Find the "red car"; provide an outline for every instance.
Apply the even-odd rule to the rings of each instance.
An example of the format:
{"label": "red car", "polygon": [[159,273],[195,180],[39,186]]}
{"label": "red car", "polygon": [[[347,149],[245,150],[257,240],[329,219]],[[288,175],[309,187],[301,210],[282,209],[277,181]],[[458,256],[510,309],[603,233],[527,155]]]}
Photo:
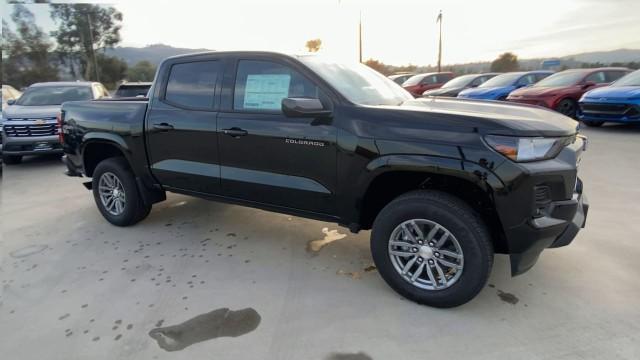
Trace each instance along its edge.
{"label": "red car", "polygon": [[424,91],[434,89],[440,88],[442,85],[455,77],[453,73],[449,72],[435,72],[433,73],[428,73],[418,74],[411,77],[405,81],[402,85],[403,88],[411,93],[415,97],[420,97]]}
{"label": "red car", "polygon": [[630,72],[628,68],[594,68],[592,69],[572,69],[559,72],[544,79],[533,85],[515,90],[508,95],[507,101],[537,105],[552,109],[572,118],[576,118],[577,105],[578,101],[585,92],[598,87],[605,86]]}

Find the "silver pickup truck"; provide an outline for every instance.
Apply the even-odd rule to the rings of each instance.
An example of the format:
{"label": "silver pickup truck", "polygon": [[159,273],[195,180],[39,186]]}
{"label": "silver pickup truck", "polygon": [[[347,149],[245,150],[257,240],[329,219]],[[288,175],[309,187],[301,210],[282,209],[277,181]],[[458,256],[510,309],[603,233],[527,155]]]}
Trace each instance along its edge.
{"label": "silver pickup truck", "polygon": [[4,164],[16,164],[22,161],[22,155],[35,155],[57,153],[62,154],[62,149],[58,139],[58,130],[57,119],[62,103],[67,101],[88,100],[108,98],[109,94],[102,84],[94,82],[49,82],[32,84],[17,100],[12,99],[7,102],[7,106],[3,109],[3,117],[2,140],[3,146],[2,157]]}

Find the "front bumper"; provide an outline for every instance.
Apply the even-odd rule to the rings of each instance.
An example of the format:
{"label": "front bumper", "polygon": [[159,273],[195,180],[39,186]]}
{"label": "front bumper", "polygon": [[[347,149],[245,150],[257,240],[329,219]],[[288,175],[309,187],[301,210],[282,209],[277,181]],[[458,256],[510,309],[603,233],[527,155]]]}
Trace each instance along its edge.
{"label": "front bumper", "polygon": [[588,200],[585,194],[576,192],[571,200],[561,201],[551,203],[551,213],[543,217],[534,219],[524,226],[529,227],[527,231],[531,236],[539,237],[539,240],[523,252],[510,255],[512,276],[518,275],[525,272],[535,265],[542,251],[547,248],[555,248],[569,245],[577,235],[580,229],[585,227],[589,206]]}
{"label": "front bumper", "polygon": [[631,123],[640,123],[640,104],[637,104],[629,102],[614,102],[608,103],[584,102],[584,101],[579,104],[578,114],[578,119],[585,121],[604,122]]}
{"label": "front bumper", "polygon": [[57,135],[51,136],[14,137],[8,137],[4,133],[2,137],[3,147],[2,153],[6,155],[28,155],[51,154],[58,154],[63,152],[62,146],[59,142]]}

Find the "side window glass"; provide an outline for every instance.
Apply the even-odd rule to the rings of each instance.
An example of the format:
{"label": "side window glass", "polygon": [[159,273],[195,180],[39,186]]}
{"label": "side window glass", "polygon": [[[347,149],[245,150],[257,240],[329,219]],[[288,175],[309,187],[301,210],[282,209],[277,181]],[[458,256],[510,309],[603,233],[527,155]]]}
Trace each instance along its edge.
{"label": "side window glass", "polygon": [[626,74],[625,72],[619,71],[610,71],[605,73],[606,81],[607,82],[613,82],[617,80]]}
{"label": "side window glass", "polygon": [[600,71],[598,72],[596,72],[588,76],[585,80],[588,82],[601,83],[605,83],[607,82],[604,72]]}
{"label": "side window glass", "polygon": [[523,86],[525,86],[535,82],[533,75],[529,74],[524,76],[518,81],[518,85]]}
{"label": "side window glass", "polygon": [[171,68],[165,94],[165,100],[177,106],[196,109],[209,110],[213,108],[215,86],[219,71],[219,61],[202,61],[200,62],[195,62],[174,64]]}
{"label": "side window glass", "polygon": [[472,81],[470,85],[475,87],[480,85],[484,82],[486,81],[486,77],[478,77]]}
{"label": "side window glass", "polygon": [[552,74],[541,73],[543,74],[536,74],[535,77],[535,82],[537,82],[551,75]]}
{"label": "side window glass", "polygon": [[237,110],[243,110],[273,112],[280,112],[282,99],[289,97],[310,98],[320,98],[317,86],[296,71],[286,66],[268,61],[248,60],[240,60],[238,64],[234,94],[233,108]]}

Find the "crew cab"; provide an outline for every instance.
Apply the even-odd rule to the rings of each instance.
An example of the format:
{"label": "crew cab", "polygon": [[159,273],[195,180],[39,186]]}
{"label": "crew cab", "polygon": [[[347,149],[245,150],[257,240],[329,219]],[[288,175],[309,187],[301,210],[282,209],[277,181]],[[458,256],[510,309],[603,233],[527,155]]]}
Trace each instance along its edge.
{"label": "crew cab", "polygon": [[386,77],[359,63],[339,63],[311,55],[292,56],[269,52],[210,52],[168,58],[160,66],[148,99],[137,99],[66,102],[61,109],[61,134],[68,175],[90,177],[85,186],[92,191],[98,209],[106,220],[117,226],[130,226],[147,217],[153,204],[165,199],[167,191],[337,223],[355,232],[371,229],[371,251],[380,275],[395,291],[416,302],[437,307],[453,307],[471,300],[486,284],[495,253],[510,254],[512,275],[521,274],[533,266],[544,248],[569,245],[585,222],[588,206],[576,169],[586,145],[575,120],[534,106],[440,98],[416,99]]}
{"label": "crew cab", "polygon": [[7,102],[8,106],[3,109],[3,128],[2,134],[3,150],[2,157],[5,164],[15,164],[20,163],[24,155],[62,154],[62,147],[58,140],[57,116],[60,112],[61,104],[66,101],[81,100],[88,100],[109,97],[108,93],[102,84],[94,82],[47,82],[31,84],[17,100],[12,99]]}

